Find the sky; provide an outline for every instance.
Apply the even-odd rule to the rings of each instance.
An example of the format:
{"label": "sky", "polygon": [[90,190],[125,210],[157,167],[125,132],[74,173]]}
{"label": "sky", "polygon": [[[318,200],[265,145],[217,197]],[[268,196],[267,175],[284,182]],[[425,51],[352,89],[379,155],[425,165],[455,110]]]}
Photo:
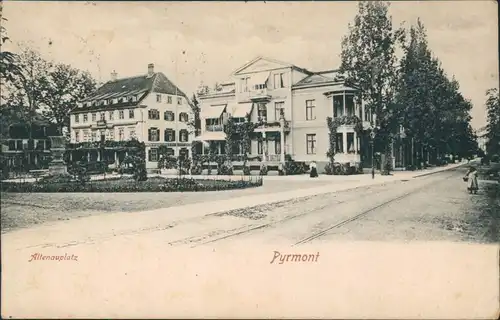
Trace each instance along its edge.
{"label": "sky", "polygon": [[[89,71],[98,81],[107,82],[115,69],[119,78],[147,73],[147,64],[155,63],[155,71],[161,71],[190,96],[202,82],[209,86],[228,79],[232,71],[258,56],[264,56],[294,64],[312,71],[329,70],[339,68],[342,37],[346,35],[357,11],[357,2],[152,2],[39,2],[5,1],[3,15],[9,20],[4,24],[11,41],[6,48],[18,51],[19,44],[37,49],[47,60],[69,64],[77,68]],[[420,18],[427,30],[429,45],[450,77],[454,75],[460,84],[462,94],[473,103],[472,124],[475,129],[486,123],[485,94],[487,89],[499,86],[498,32],[497,1],[399,1],[391,3],[389,11],[395,27],[402,25],[408,27]]]}

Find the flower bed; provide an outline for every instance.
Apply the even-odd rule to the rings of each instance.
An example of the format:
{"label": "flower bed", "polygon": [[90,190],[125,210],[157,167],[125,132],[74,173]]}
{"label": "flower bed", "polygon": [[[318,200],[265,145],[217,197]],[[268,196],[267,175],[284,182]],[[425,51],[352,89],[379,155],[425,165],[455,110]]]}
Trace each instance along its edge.
{"label": "flower bed", "polygon": [[65,192],[102,192],[106,193],[121,192],[188,192],[217,191],[239,189],[262,186],[262,179],[258,178],[232,181],[228,180],[180,178],[172,178],[152,177],[145,181],[137,181],[127,177],[125,178],[117,178],[109,180],[92,181],[84,183],[74,180],[26,183],[2,183],[1,188],[2,192],[15,192],[22,193],[35,192],[42,193]]}

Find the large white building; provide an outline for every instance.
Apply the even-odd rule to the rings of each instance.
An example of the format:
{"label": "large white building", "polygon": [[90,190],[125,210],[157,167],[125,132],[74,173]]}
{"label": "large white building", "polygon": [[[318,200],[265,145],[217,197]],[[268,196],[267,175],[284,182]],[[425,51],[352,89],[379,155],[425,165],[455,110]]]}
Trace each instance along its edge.
{"label": "large white building", "polygon": [[[189,99],[184,93],[161,72],[154,72],[154,64],[149,64],[146,74],[133,77],[118,79],[116,73],[112,73],[111,80],[103,85],[95,92],[80,102],[70,115],[71,143],[78,144],[84,142],[96,142],[104,140],[113,141],[126,141],[134,138],[146,144],[146,168],[156,170],[158,158],[158,147],[166,144],[171,155],[189,154],[191,141],[188,125],[192,112]],[[88,147],[82,147],[70,154],[79,160],[96,161],[104,160],[100,152],[94,148]],[[107,161],[114,162],[115,167],[119,165],[126,155],[126,151],[110,148],[104,155]]]}
{"label": "large white building", "polygon": [[479,148],[485,152],[486,154],[486,145],[488,140],[487,135],[487,128],[488,127],[484,126],[476,130],[476,134]]}
{"label": "large white building", "polygon": [[[251,142],[250,157],[255,157],[257,162],[272,165],[284,162],[286,153],[296,161],[316,161],[321,171],[328,160],[326,153],[329,148],[329,130],[327,124],[327,117],[357,116],[361,120],[364,128],[369,128],[371,117],[365,111],[362,103],[355,98],[356,89],[345,85],[342,77],[335,71],[312,72],[294,65],[268,58],[258,57],[234,71],[230,76],[230,80],[220,84],[216,89],[199,91],[202,126],[200,135],[194,139],[208,142],[214,153],[224,153],[225,135],[223,131],[223,119],[229,115],[237,121],[243,121],[248,113],[252,122],[264,122],[254,131],[261,136]],[[342,125],[337,130],[336,137],[337,147],[335,161],[342,163],[349,162],[353,164],[366,160],[362,154],[369,155],[367,136],[358,136],[352,125]],[[241,148],[235,147],[233,154],[241,153]]]}

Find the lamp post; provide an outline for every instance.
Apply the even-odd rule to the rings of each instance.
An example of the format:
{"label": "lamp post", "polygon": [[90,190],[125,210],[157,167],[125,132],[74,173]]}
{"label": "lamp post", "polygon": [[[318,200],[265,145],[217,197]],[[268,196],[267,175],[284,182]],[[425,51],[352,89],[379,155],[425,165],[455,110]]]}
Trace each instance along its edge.
{"label": "lamp post", "polygon": [[374,153],[374,140],[376,135],[375,130],[375,128],[372,128],[372,131],[370,132],[371,144],[371,154],[372,172],[372,179],[374,179],[375,173]]}

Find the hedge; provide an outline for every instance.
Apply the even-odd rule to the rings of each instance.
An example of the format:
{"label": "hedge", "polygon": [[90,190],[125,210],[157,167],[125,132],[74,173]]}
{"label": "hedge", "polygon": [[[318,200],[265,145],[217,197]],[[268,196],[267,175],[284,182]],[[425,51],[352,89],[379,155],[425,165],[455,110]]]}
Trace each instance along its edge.
{"label": "hedge", "polygon": [[20,183],[10,182],[1,184],[1,188],[2,192],[37,193],[71,192],[75,193],[88,192],[102,192],[106,193],[119,192],[191,192],[218,191],[248,188],[262,186],[262,179],[258,178],[247,180],[222,180],[182,178],[172,178],[168,179],[160,178],[151,178],[146,181],[142,181],[138,182],[129,178],[123,178],[103,181],[95,181],[84,183],[77,181],[37,182],[26,182]]}

